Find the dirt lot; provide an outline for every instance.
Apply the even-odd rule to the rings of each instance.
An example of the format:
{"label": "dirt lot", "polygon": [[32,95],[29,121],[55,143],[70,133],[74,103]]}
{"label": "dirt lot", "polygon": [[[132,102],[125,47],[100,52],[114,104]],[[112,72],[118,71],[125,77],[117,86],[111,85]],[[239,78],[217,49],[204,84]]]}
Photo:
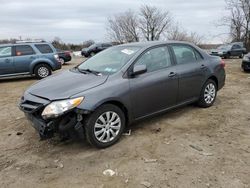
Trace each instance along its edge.
{"label": "dirt lot", "polygon": [[[208,109],[201,109],[192,105],[176,110],[146,121],[135,124],[131,128],[133,133],[129,136],[124,136],[115,146],[102,150],[94,149],[84,142],[76,141],[61,142],[57,140],[40,141],[36,133],[17,106],[19,99],[26,88],[37,80],[28,78],[1,80],[0,86],[0,187],[85,187],[101,188],[110,187],[173,187],[218,187],[233,188],[250,187],[250,74],[243,73],[240,68],[240,59],[226,60],[227,84],[219,93],[214,106]],[[112,169],[116,174],[111,177],[103,175],[103,170]],[[77,58],[63,68],[67,69],[82,61]]]}

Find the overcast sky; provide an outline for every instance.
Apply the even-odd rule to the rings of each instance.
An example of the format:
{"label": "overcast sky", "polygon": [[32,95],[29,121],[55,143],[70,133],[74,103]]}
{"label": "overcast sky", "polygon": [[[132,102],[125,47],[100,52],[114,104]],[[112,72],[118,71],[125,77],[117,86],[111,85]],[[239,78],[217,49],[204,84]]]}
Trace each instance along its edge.
{"label": "overcast sky", "polygon": [[214,22],[227,13],[225,9],[225,4],[224,0],[143,0],[72,0],[0,0],[0,38],[16,38],[20,36],[34,38],[43,38],[47,40],[52,40],[55,36],[59,37],[66,42],[80,43],[85,40],[92,39],[96,41],[103,41],[107,40],[106,33],[106,29],[107,17],[111,16],[118,13],[123,12],[129,9],[138,10],[141,5],[145,4],[152,5],[171,12],[175,20],[181,24],[187,31],[194,31],[206,37],[206,41],[211,43],[216,42],[220,42],[225,39],[225,35],[218,35],[227,32],[225,28],[219,28],[215,26]]}

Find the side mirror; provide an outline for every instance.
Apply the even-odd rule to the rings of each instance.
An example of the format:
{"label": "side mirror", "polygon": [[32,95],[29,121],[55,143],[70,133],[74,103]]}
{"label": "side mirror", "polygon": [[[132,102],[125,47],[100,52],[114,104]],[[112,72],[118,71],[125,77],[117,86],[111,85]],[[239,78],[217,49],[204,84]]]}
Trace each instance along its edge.
{"label": "side mirror", "polygon": [[147,69],[146,65],[135,65],[133,68],[132,76],[134,76],[145,73],[146,71],[147,73]]}

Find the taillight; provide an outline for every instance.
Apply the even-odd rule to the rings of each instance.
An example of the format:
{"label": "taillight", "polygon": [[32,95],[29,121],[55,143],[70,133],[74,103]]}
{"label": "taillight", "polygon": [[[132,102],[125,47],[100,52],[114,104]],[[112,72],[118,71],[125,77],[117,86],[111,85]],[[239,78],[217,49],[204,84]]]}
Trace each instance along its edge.
{"label": "taillight", "polygon": [[60,61],[58,54],[55,54],[54,57],[59,63]]}
{"label": "taillight", "polygon": [[225,67],[225,61],[223,60],[221,60],[220,64],[224,69]]}

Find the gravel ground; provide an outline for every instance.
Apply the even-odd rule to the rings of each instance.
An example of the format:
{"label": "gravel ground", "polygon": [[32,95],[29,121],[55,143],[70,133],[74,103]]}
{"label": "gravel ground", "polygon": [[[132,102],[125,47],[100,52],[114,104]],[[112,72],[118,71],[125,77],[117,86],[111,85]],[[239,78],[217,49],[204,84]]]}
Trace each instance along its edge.
{"label": "gravel ground", "polygon": [[[19,99],[26,88],[37,80],[31,77],[0,80],[0,87],[0,183],[0,187],[61,187],[107,188],[114,187],[158,187],[214,187],[237,188],[250,187],[250,74],[241,72],[239,59],[226,60],[227,79],[225,87],[220,91],[213,107],[206,109],[202,109],[192,105],[177,109],[149,120],[143,121],[131,126],[131,136],[124,136],[115,146],[102,150],[95,149],[82,141],[73,141],[61,142],[56,139],[41,141],[36,133],[17,106]],[[74,60],[69,64],[62,69],[68,69],[80,62],[79,58]],[[102,174],[105,170],[106,175]]]}

